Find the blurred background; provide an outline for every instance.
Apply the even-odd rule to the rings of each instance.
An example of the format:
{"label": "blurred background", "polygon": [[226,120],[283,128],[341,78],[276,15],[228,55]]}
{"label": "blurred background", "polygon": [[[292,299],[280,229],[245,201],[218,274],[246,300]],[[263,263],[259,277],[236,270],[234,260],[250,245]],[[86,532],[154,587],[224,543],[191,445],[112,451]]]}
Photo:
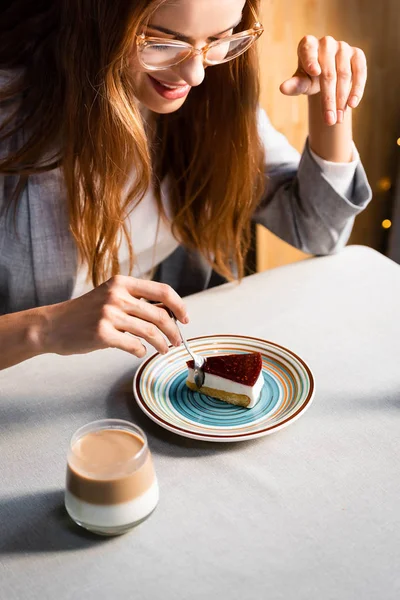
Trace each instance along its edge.
{"label": "blurred background", "polygon": [[[389,256],[400,263],[400,10],[400,0],[294,0],[261,0],[262,9],[261,20],[266,30],[260,41],[262,95],[261,103],[275,127],[285,135],[295,148],[302,151],[307,133],[307,101],[306,97],[288,98],[279,93],[279,85],[295,72],[298,41],[307,33],[319,38],[327,34],[363,49],[367,57],[369,69],[366,92],[362,102],[354,113],[354,138],[375,196],[369,207],[357,218],[349,244],[367,245]],[[280,240],[259,225],[257,231],[257,270],[263,270],[303,259],[305,255]]]}

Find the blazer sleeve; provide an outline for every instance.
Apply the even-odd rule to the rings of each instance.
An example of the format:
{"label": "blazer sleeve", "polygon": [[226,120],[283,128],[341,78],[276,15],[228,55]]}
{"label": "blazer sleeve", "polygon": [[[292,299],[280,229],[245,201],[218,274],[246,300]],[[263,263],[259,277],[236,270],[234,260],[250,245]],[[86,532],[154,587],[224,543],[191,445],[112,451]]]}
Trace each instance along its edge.
{"label": "blazer sleeve", "polygon": [[265,192],[254,214],[254,222],[263,225],[280,238],[304,252],[317,255],[322,255],[336,252],[345,246],[349,238],[355,218],[368,204],[373,196],[362,163],[358,162],[355,172],[350,194],[344,196],[335,190],[323,169],[312,157],[307,140],[302,156],[291,146],[285,137],[274,129],[264,111],[260,109],[258,114],[259,134],[264,145],[266,155],[265,172]]}

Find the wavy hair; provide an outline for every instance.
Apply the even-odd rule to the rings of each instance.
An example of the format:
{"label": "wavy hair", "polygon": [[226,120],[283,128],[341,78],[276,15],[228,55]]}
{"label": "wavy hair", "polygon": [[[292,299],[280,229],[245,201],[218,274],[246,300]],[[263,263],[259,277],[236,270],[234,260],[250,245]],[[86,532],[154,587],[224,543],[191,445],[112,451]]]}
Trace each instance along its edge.
{"label": "wavy hair", "polygon": [[[233,61],[207,68],[204,83],[192,89],[185,103],[176,113],[157,116],[155,141],[148,141],[142,117],[134,100],[130,79],[129,62],[134,37],[142,24],[164,0],[112,0],[6,0],[0,12],[0,68],[14,70],[20,74],[1,94],[0,105],[17,100],[15,111],[0,125],[0,145],[23,129],[25,141],[0,161],[0,173],[19,175],[15,203],[29,175],[58,167],[62,169],[67,191],[70,230],[75,239],[81,260],[87,263],[94,285],[119,272],[118,251],[122,235],[127,235],[132,267],[134,262],[133,250],[124,222],[129,212],[142,199],[150,184],[155,188],[159,210],[163,216],[159,182],[169,176],[173,233],[184,246],[201,252],[217,272],[228,279],[243,276],[245,257],[249,247],[251,217],[264,189],[263,150],[257,131],[257,113],[259,86],[257,53],[254,46]],[[246,4],[240,28],[252,28],[254,19],[250,7]],[[134,165],[135,178],[127,194],[125,186]],[[259,0],[252,0],[253,9],[258,10]]]}

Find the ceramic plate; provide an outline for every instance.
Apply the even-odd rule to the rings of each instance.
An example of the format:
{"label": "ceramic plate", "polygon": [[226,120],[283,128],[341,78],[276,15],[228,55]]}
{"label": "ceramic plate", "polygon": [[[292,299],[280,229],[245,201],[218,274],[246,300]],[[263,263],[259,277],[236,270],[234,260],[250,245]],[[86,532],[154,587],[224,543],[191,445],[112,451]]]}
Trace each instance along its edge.
{"label": "ceramic plate", "polygon": [[262,354],[264,382],[261,398],[253,409],[234,406],[191,390],[186,385],[187,367],[186,362],[189,357],[184,347],[171,348],[167,355],[155,354],[143,362],[136,373],[133,384],[135,398],[141,409],[154,421],[166,429],[182,436],[205,441],[224,442],[242,441],[259,437],[272,433],[294,422],[310,406],[314,393],[314,379],[310,369],[304,361],[290,350],[268,341],[251,337],[235,335],[214,335],[194,338],[189,341],[194,351],[205,356],[220,354],[258,352]]}

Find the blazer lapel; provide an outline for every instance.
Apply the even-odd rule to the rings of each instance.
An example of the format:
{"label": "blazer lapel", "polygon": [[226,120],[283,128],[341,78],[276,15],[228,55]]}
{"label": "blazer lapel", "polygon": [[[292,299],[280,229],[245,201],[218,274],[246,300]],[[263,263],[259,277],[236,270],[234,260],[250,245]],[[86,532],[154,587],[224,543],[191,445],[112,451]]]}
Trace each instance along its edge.
{"label": "blazer lapel", "polygon": [[73,238],[69,230],[66,195],[60,170],[56,169],[52,171],[30,176],[28,180],[28,196],[34,278],[37,298],[39,306],[65,301],[71,297],[77,268],[77,252]]}

